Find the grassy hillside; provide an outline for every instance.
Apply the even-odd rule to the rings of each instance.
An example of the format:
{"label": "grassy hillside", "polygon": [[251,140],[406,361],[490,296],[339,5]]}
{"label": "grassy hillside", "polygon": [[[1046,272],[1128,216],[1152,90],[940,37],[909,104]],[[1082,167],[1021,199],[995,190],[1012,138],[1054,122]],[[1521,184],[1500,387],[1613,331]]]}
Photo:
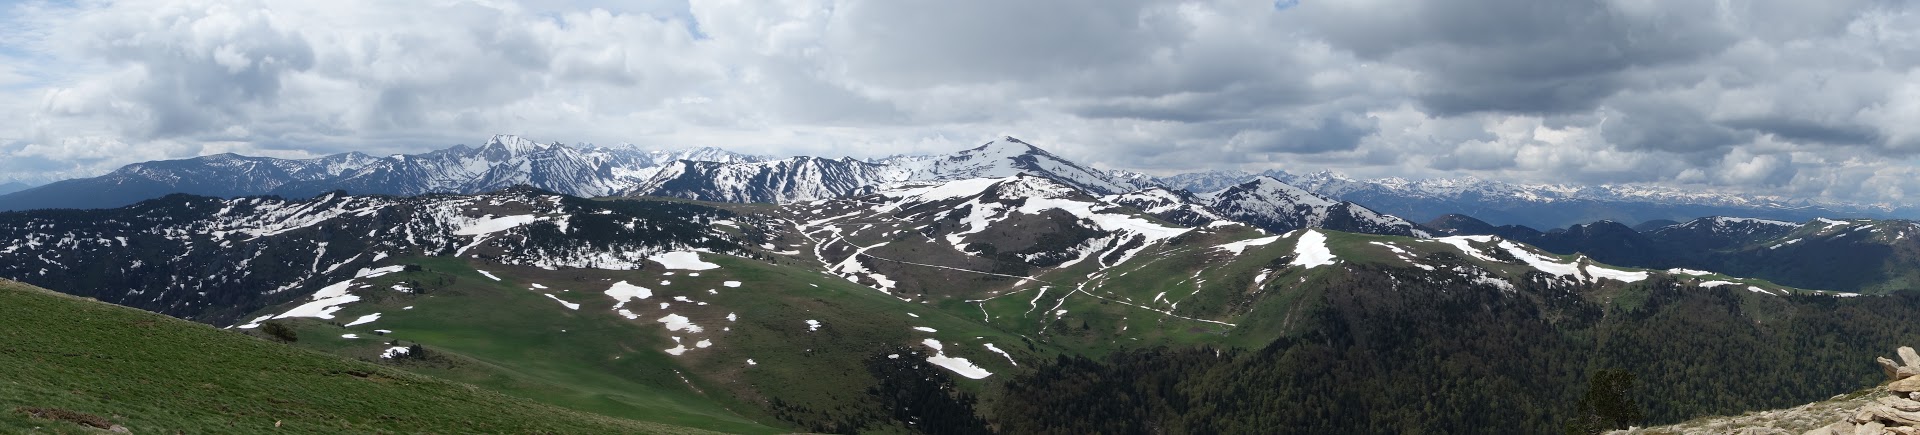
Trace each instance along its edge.
{"label": "grassy hillside", "polygon": [[537,433],[701,433],[705,431],[577,412],[507,396],[461,384],[284,345],[142,311],[62,295],[0,279],[0,432],[52,431],[58,433],[87,433],[117,424],[137,433]]}
{"label": "grassy hillside", "polygon": [[[894,401],[869,390],[887,382],[891,367],[873,360],[922,360],[935,353],[923,340],[940,340],[942,356],[964,358],[993,374],[985,380],[966,379],[948,370],[928,367],[934,374],[913,379],[949,377],[952,391],[980,395],[996,381],[1022,370],[1012,360],[1029,363],[1050,359],[1058,352],[926,304],[906,302],[838,278],[798,268],[715,254],[699,255],[718,267],[701,271],[669,270],[654,265],[635,271],[517,267],[459,258],[396,258],[388,262],[416,266],[405,272],[354,280],[354,294],[364,299],[343,306],[331,319],[282,319],[300,333],[298,345],[357,358],[376,359],[392,340],[425,346],[428,359],[390,362],[405,370],[470,383],[495,391],[568,408],[619,417],[737,433],[766,433],[796,429],[832,431],[862,427],[872,431],[892,424]],[[649,289],[652,295],[620,305],[604,291],[622,282]],[[701,330],[670,330],[661,319],[677,315]],[[342,326],[377,312],[377,321]],[[413,289],[412,293],[389,290],[396,284]],[[263,315],[287,311],[286,306],[268,309]]]}

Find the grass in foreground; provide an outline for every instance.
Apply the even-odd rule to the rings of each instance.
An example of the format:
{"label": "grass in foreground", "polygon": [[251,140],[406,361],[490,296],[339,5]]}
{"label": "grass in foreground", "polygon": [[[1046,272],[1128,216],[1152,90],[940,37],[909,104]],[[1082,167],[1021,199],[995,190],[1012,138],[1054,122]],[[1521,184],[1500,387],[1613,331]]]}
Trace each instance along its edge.
{"label": "grass in foreground", "polygon": [[91,433],[117,424],[137,433],[675,433],[705,433],[699,430],[607,417],[539,404],[460,384],[271,342],[147,312],[62,295],[14,282],[0,279],[0,432]]}

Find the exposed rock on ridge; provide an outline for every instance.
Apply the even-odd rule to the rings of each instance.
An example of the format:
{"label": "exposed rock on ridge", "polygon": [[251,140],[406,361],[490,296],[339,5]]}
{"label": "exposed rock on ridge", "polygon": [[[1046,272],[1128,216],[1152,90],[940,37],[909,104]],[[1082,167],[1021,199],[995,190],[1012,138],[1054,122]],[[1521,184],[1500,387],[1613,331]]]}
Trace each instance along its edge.
{"label": "exposed rock on ridge", "polygon": [[1885,385],[1835,397],[1829,400],[1787,409],[1749,413],[1740,416],[1705,419],[1669,426],[1612,431],[1609,435],[1670,434],[1811,435],[1920,435],[1920,352],[1902,345],[1897,351],[1900,362],[1884,357],[1876,357],[1876,363],[1892,381]]}

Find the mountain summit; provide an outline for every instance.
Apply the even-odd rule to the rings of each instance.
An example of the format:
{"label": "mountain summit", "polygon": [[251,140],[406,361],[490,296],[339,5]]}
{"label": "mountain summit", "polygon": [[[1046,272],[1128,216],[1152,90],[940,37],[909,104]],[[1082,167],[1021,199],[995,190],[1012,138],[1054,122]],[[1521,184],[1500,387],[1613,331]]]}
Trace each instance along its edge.
{"label": "mountain summit", "polygon": [[339,189],[358,194],[416,195],[428,193],[482,193],[520,184],[576,196],[665,196],[728,202],[780,202],[838,197],[890,183],[1008,177],[1023,174],[1052,178],[1099,195],[1123,193],[1155,186],[1148,178],[1118,176],[1072,162],[1011,136],[952,154],[896,157],[874,161],[804,157],[780,159],[736,153],[709,147],[662,151],[622,147],[569,146],[559,143],[543,143],[515,135],[495,135],[477,147],[462,145],[420,154],[375,157],[356,152],[299,160],[241,156],[230,154],[133,164],[99,177],[63,181],[0,197],[0,210],[55,208],[110,208],[174,193],[229,197],[256,195],[308,197]]}

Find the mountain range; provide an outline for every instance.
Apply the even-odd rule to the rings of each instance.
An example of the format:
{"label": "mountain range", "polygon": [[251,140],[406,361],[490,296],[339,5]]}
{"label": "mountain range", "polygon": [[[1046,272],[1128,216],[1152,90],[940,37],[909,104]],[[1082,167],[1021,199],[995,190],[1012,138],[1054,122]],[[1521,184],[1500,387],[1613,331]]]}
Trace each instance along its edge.
{"label": "mountain range", "polygon": [[1603,220],[1624,222],[1683,221],[1702,216],[1739,216],[1800,222],[1820,217],[1894,217],[1915,215],[1916,209],[1879,204],[1860,204],[1724,194],[1635,185],[1588,186],[1508,183],[1470,178],[1423,180],[1392,178],[1361,180],[1326,171],[1299,175],[1277,170],[1258,173],[1215,171],[1155,177],[1125,171],[1097,169],[1069,161],[1011,136],[951,154],[872,159],[753,156],[708,147],[669,151],[540,143],[516,136],[497,135],[476,148],[463,145],[422,154],[379,157],[350,153],[300,160],[222,155],[134,164],[98,177],[62,181],[9,193],[0,189],[0,210],[51,208],[112,208],[171,193],[219,196],[273,195],[302,198],[336,190],[359,194],[483,193],[519,184],[575,196],[659,196],[722,202],[790,202],[842,197],[893,183],[1034,174],[1058,180],[1103,196],[1158,188],[1213,197],[1243,197],[1247,194],[1223,192],[1264,177],[1329,200],[1363,206],[1376,214],[1397,216],[1418,222],[1458,213],[1496,224],[1551,229]]}
{"label": "mountain range", "polygon": [[0,210],[55,208],[112,208],[171,193],[222,196],[275,195],[302,198],[340,189],[357,194],[414,195],[429,193],[484,193],[519,184],[580,197],[621,196],[662,196],[729,202],[788,202],[843,196],[871,186],[894,182],[949,180],[1030,173],[1050,177],[1101,194],[1123,193],[1151,186],[1138,179],[1128,179],[1081,166],[1011,137],[941,156],[902,156],[870,161],[805,157],[781,159],[733,153],[709,147],[675,151],[647,151],[629,147],[574,147],[557,143],[539,143],[516,136],[498,135],[477,147],[459,146],[423,154],[380,157],[349,153],[302,160],[250,157],[227,154],[129,165],[100,177],[62,181],[0,196]]}
{"label": "mountain range", "polygon": [[1604,220],[1634,223],[1665,220],[1681,221],[1704,216],[1739,216],[1800,222],[1821,217],[1852,217],[1885,218],[1920,216],[1920,211],[1910,207],[1879,204],[1802,200],[1781,197],[1728,194],[1644,185],[1610,184],[1590,186],[1559,184],[1521,184],[1471,178],[1412,180],[1399,178],[1357,179],[1326,170],[1301,175],[1275,170],[1258,173],[1238,171],[1217,171],[1183,174],[1158,179],[1165,186],[1199,192],[1214,191],[1264,175],[1321,195],[1364,204],[1373,209],[1422,222],[1450,214],[1462,214],[1500,225],[1520,225],[1543,230]]}
{"label": "mountain range", "polygon": [[1424,225],[1446,235],[1490,235],[1533,245],[1554,253],[1587,255],[1604,262],[1648,268],[1718,272],[1764,279],[1796,287],[1867,293],[1888,293],[1912,289],[1920,276],[1920,224],[1910,220],[1840,219],[1815,218],[1802,222],[1716,216],[1640,230],[1613,221],[1599,221],[1546,232],[1513,225],[1495,226],[1464,215],[1448,215]]}

